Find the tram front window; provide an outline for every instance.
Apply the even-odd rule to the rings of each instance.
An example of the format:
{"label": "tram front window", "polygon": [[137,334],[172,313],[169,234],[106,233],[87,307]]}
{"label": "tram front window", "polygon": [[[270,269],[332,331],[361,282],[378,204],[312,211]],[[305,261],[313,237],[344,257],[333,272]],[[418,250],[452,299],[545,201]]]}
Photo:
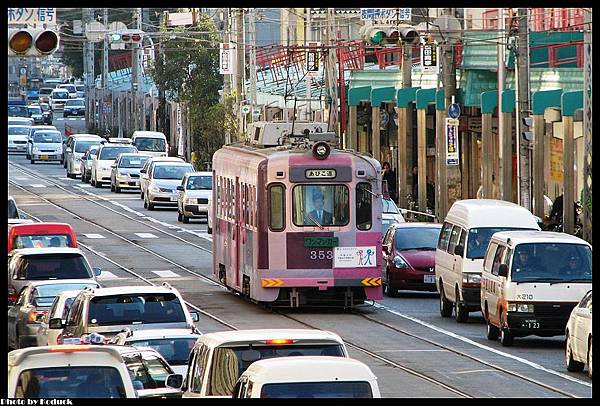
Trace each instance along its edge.
{"label": "tram front window", "polygon": [[296,226],[342,226],[348,224],[349,220],[349,195],[348,188],[344,185],[299,185],[294,187],[293,192],[293,221]]}

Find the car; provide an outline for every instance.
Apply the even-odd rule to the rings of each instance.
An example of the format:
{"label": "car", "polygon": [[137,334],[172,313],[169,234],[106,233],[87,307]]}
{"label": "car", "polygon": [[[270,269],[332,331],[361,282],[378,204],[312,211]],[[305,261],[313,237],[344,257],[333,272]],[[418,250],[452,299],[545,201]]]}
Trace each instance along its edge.
{"label": "car", "polygon": [[30,129],[30,126],[24,125],[8,125],[8,152],[27,152],[27,140]]}
{"label": "car", "polygon": [[140,153],[121,153],[116,160],[111,166],[111,191],[118,193],[120,193],[122,189],[135,189],[139,188],[140,171],[144,164],[150,157],[147,155]]}
{"label": "car", "polygon": [[31,159],[32,146],[33,140],[33,136],[34,136],[36,132],[40,131],[51,130],[58,131],[58,130],[55,126],[51,125],[32,125],[29,132],[28,136],[27,143],[26,159]]}
{"label": "car", "polygon": [[386,233],[382,243],[384,268],[382,281],[384,293],[388,296],[396,296],[399,290],[436,291],[435,280],[435,252],[442,224],[430,223],[414,223],[399,223],[392,225]]}
{"label": "car", "polygon": [[23,348],[29,346],[36,346],[38,343],[37,336],[38,328],[42,319],[47,313],[51,306],[55,298],[61,291],[77,289],[82,289],[86,287],[100,287],[97,282],[92,282],[87,279],[69,279],[65,280],[52,280],[34,281],[30,282],[22,289],[16,302],[13,306],[8,309],[8,345],[14,349]]}
{"label": "car", "polygon": [[59,342],[65,338],[80,337],[84,334],[96,333],[105,335],[109,339],[127,327],[133,330],[144,329],[192,329],[199,316],[198,312],[189,312],[181,295],[178,291],[167,283],[159,286],[123,286],[111,288],[87,289],[81,292],[76,298],[68,315],[66,324],[59,318],[49,320],[49,329],[63,329]]}
{"label": "car", "polygon": [[70,99],[70,94],[66,89],[60,88],[56,88],[51,92],[50,97],[50,106],[53,111],[59,111],[63,109],[66,101]]}
{"label": "car", "polygon": [[582,372],[587,363],[588,369],[588,376],[592,378],[592,302],[592,289],[584,295],[584,296],[571,313],[565,331],[565,359],[567,370],[573,372]]}
{"label": "car", "polygon": [[121,354],[122,347],[100,345],[57,345],[22,349],[11,351],[8,355],[8,397],[13,398],[103,398],[133,398],[137,397],[128,369]]}
{"label": "car", "polygon": [[51,87],[43,87],[39,89],[38,94],[38,99],[39,103],[48,103],[50,98],[50,94],[55,89]]}
{"label": "car", "polygon": [[77,92],[77,98],[84,98],[85,96],[85,85],[81,84],[75,84],[75,85]]}
{"label": "car", "polygon": [[21,117],[9,116],[8,119],[8,124],[9,126],[16,125],[22,125],[30,127],[34,125],[33,119],[27,116],[28,117]]}
{"label": "car", "polygon": [[140,199],[143,200],[149,181],[149,174],[152,170],[155,164],[161,162],[185,162],[184,160],[178,157],[152,157],[148,159],[140,171]]}
{"label": "car", "polygon": [[182,162],[156,162],[151,168],[148,174],[148,185],[144,197],[144,209],[153,210],[155,206],[159,205],[164,206],[177,206],[178,192],[176,188],[180,185],[185,174],[195,171],[190,163]]}
{"label": "car", "polygon": [[47,103],[40,102],[39,105],[42,110],[43,124],[51,125],[53,121],[53,115],[51,110],[50,109],[50,105]]}
{"label": "car", "polygon": [[151,156],[166,157],[168,154],[168,146],[166,136],[162,132],[148,131],[134,131],[132,135],[131,141],[134,146],[136,146],[139,151]]}
{"label": "car", "polygon": [[376,376],[372,372],[368,366],[361,362],[354,359],[316,356],[290,357],[259,360],[252,364],[240,377],[234,390],[233,398],[381,398]]}
{"label": "car", "polygon": [[85,106],[84,99],[76,98],[65,101],[63,112],[63,117],[78,116],[85,116]]}
{"label": "car", "polygon": [[254,329],[250,330],[225,331],[204,334],[197,341],[190,355],[187,374],[182,389],[184,397],[228,397],[233,395],[234,387],[240,375],[254,362],[260,359],[280,357],[326,355],[332,357],[343,357],[348,358],[348,352],[342,339],[336,334],[328,331],[305,329]]}
{"label": "car", "polygon": [[8,116],[11,117],[19,117],[30,118],[29,110],[26,105],[10,104],[8,106]]}
{"label": "car", "polygon": [[67,247],[78,248],[76,234],[71,225],[63,223],[37,222],[39,223],[13,225],[8,232],[8,253],[14,249],[31,248],[58,247]]}
{"label": "car", "polygon": [[97,156],[98,148],[99,150],[100,145],[94,146],[89,147],[87,151],[82,155],[80,164],[81,182],[85,183],[89,182],[91,177],[91,169],[94,156]]}
{"label": "car", "polygon": [[73,84],[67,83],[65,84],[61,84],[57,87],[60,89],[66,89],[64,90],[68,91],[69,97],[70,99],[74,99],[78,97],[77,94],[77,89],[75,85]]}
{"label": "car", "polygon": [[208,203],[212,196],[212,172],[191,172],[184,176],[180,185],[176,188],[179,192],[177,203],[178,213],[178,221],[183,221],[183,223],[189,223],[190,218],[208,217]]}
{"label": "car", "polygon": [[39,130],[41,131],[36,131],[32,138],[31,146],[30,163],[33,164],[38,160],[45,161],[56,161],[61,162],[63,149],[62,142],[62,136],[60,132],[56,130]]}
{"label": "car", "polygon": [[43,110],[42,109],[39,105],[30,105],[27,107],[31,118],[34,120],[34,124],[44,124]]}
{"label": "car", "polygon": [[7,274],[8,284],[8,303],[11,305],[15,303],[22,290],[30,281],[43,280],[85,279],[96,283],[96,277],[102,273],[100,268],[91,268],[86,258],[78,248],[29,248],[14,250],[8,254],[8,270]]}
{"label": "car", "polygon": [[75,134],[70,136],[69,136],[65,144],[64,158],[67,177],[74,178],[81,173],[80,166],[81,168],[81,158],[91,146],[99,146],[102,140],[100,136],[93,134]]}
{"label": "car", "polygon": [[187,368],[189,356],[191,351],[201,334],[190,329],[166,329],[131,330],[127,327],[125,331],[118,333],[109,343],[117,345],[126,345],[140,347],[149,347],[159,352],[175,372],[184,375],[187,373]]}
{"label": "car", "polygon": [[36,334],[37,346],[58,345],[57,337],[62,333],[62,329],[49,329],[49,320],[55,318],[60,318],[66,322],[68,313],[75,298],[81,290],[67,290],[59,293],[55,298],[50,308],[40,322]]}
{"label": "car", "polygon": [[90,178],[92,186],[99,188],[106,182],[110,182],[111,166],[118,156],[119,154],[126,153],[138,153],[137,149],[131,145],[111,143],[100,144],[97,155],[92,155],[91,176]]}
{"label": "car", "polygon": [[400,210],[392,199],[388,197],[384,197],[382,200],[383,209],[382,210],[382,222],[397,222],[401,223],[406,222]]}
{"label": "car", "polygon": [[9,196],[8,201],[8,219],[19,219],[21,218],[15,199],[11,196]]}

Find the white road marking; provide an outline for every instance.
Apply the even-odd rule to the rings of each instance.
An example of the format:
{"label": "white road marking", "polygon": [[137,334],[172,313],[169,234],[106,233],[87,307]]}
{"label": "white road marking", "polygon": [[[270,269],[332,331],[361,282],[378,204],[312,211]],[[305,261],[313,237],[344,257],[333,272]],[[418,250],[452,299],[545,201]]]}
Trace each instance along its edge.
{"label": "white road marking", "polygon": [[455,374],[463,374],[471,373],[490,372],[498,372],[498,371],[491,369],[479,369],[477,370],[472,370],[462,371],[452,372]]}
{"label": "white road marking", "polygon": [[546,372],[573,382],[590,387],[592,387],[591,383],[579,380],[563,373],[558,372],[528,360],[496,349],[479,343],[472,340],[426,322],[411,316],[403,314],[378,303],[374,303],[374,307],[378,308],[426,327],[438,332],[454,338],[477,347],[516,361],[522,363],[538,370]]}
{"label": "white road marking", "polygon": [[75,187],[91,188],[93,187],[92,185],[88,184],[82,184],[80,185],[75,185]]}
{"label": "white road marking", "polygon": [[141,238],[157,238],[159,237],[151,233],[133,233],[136,235]]}
{"label": "white road marking", "polygon": [[36,188],[43,188],[47,187],[47,185],[41,184],[32,184],[29,186]]}
{"label": "white road marking", "polygon": [[448,352],[448,350],[440,349],[405,349],[401,350],[381,350],[375,351],[379,353],[384,352]]}
{"label": "white road marking", "polygon": [[20,180],[29,180],[32,178],[28,177],[16,177],[13,179]]}
{"label": "white road marking", "polygon": [[151,271],[160,277],[163,278],[178,278],[179,276],[179,275],[169,270],[164,270],[166,271]]}
{"label": "white road marking", "polygon": [[92,239],[104,239],[107,237],[105,237],[100,234],[97,234],[89,233],[87,234],[82,234],[86,237]]}
{"label": "white road marking", "polygon": [[65,177],[58,177],[59,180],[73,180],[73,179]]}
{"label": "white road marking", "polygon": [[99,276],[98,275],[97,279],[119,279],[119,276],[118,276],[114,274],[109,271],[105,271],[103,270]]}

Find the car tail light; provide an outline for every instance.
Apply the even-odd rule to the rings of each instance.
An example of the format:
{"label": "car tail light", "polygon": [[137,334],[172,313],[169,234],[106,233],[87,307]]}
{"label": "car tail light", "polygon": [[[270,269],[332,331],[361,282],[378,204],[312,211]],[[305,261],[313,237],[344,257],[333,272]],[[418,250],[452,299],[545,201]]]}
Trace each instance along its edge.
{"label": "car tail light", "polygon": [[290,344],[294,343],[295,340],[289,339],[272,339],[270,340],[266,340],[265,343],[271,345],[281,345]]}
{"label": "car tail light", "polygon": [[14,303],[17,301],[17,293],[14,287],[13,286],[9,286],[8,289],[8,301]]}
{"label": "car tail light", "polygon": [[40,311],[34,310],[29,313],[27,323],[31,324],[32,323],[37,323],[37,319],[38,315],[43,315],[47,314],[47,311]]}
{"label": "car tail light", "polygon": [[62,345],[58,347],[54,347],[49,350],[52,352],[70,352],[83,351],[87,351],[91,348],[90,347],[86,345]]}

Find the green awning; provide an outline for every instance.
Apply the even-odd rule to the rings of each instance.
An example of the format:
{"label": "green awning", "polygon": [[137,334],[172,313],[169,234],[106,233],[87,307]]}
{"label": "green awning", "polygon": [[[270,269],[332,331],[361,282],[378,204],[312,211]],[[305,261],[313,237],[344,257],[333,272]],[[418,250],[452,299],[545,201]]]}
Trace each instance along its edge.
{"label": "green awning", "polygon": [[382,103],[386,102],[393,103],[395,102],[396,91],[395,87],[390,86],[388,87],[373,88],[371,91],[371,104],[375,107],[379,107]]}

